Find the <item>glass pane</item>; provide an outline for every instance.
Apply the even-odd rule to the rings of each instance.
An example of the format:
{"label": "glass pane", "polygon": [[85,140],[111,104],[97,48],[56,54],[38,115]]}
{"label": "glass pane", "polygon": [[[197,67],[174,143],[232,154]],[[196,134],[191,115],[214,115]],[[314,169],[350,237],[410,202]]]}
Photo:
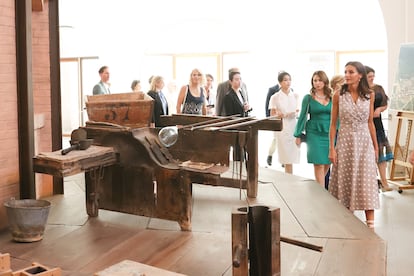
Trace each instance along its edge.
{"label": "glass pane", "polygon": [[65,61],[61,62],[61,97],[62,119],[62,135],[70,135],[72,131],[80,126],[80,119],[79,96],[78,90],[79,84],[79,80],[78,63],[75,59],[75,61]]}
{"label": "glass pane", "polygon": [[87,96],[93,94],[93,89],[94,85],[100,81],[99,73],[98,72],[101,65],[98,58],[81,58],[81,80],[82,84],[81,91],[81,95],[80,110],[82,110],[81,115],[81,125],[83,126],[88,119],[85,103],[87,100]]}

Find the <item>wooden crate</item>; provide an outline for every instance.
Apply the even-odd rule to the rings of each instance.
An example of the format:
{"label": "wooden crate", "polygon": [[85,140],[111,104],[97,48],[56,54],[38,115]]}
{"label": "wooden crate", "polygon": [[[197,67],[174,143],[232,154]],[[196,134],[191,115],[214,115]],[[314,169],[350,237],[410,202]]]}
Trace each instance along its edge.
{"label": "wooden crate", "polygon": [[90,121],[99,122],[105,122],[133,128],[148,127],[152,120],[152,115],[154,103],[153,99],[149,96],[141,92],[134,93],[126,93],[110,94],[87,96],[86,109]]}
{"label": "wooden crate", "polygon": [[7,254],[1,254],[0,252],[0,276],[29,276],[33,275],[44,276],[61,276],[62,274],[61,269],[59,268],[50,268],[35,262],[29,267],[13,272],[10,267],[10,254],[6,253]]}
{"label": "wooden crate", "polygon": [[0,253],[0,276],[7,276],[11,275],[12,272],[10,264],[10,255],[9,253],[3,254]]}

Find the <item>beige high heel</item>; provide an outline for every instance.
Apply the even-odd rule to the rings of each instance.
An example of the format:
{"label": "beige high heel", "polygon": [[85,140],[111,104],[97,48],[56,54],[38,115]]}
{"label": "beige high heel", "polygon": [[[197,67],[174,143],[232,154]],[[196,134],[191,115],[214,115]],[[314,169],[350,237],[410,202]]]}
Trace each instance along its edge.
{"label": "beige high heel", "polygon": [[374,220],[367,220],[366,223],[369,229],[370,228],[374,228]]}
{"label": "beige high heel", "polygon": [[381,192],[386,192],[393,191],[394,189],[390,187],[389,186],[387,182],[387,187],[385,187],[379,179],[377,180],[378,184],[379,189],[380,187]]}

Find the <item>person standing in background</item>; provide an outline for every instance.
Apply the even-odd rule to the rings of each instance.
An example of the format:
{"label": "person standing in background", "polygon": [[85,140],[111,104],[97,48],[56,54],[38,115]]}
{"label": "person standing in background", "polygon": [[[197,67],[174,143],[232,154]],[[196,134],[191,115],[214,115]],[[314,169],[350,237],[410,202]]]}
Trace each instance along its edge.
{"label": "person standing in background", "polygon": [[[294,134],[296,138],[296,145],[300,147],[301,141],[300,136],[304,130],[306,134],[307,154],[307,161],[314,165],[314,171],[315,179],[321,186],[325,187],[325,175],[326,175],[330,165],[330,161],[328,157],[329,151],[329,134],[332,100],[332,91],[329,85],[329,79],[324,71],[315,71],[311,78],[311,85],[312,87],[309,94],[304,97],[302,101],[301,111],[297,122]],[[310,117],[308,120],[308,113]]]}
{"label": "person standing in background", "polygon": [[291,78],[290,74],[286,72],[283,72],[278,75],[279,86],[281,87],[278,93],[276,93],[270,98],[269,107],[271,111],[271,116],[276,116],[283,119],[283,130],[275,132],[277,140],[278,158],[280,163],[284,165],[285,173],[292,174],[293,172],[293,164],[298,164],[300,161],[300,147],[296,145],[294,136],[293,136],[296,124],[296,116],[298,112],[299,98],[297,94],[290,88],[291,84]]}
{"label": "person standing in background", "polygon": [[247,117],[250,109],[249,104],[245,100],[241,91],[242,81],[241,76],[239,72],[231,72],[229,76],[229,80],[231,85],[230,90],[226,94],[223,100],[224,106],[226,111],[225,116],[238,115],[241,117]]}
{"label": "person standing in background", "polygon": [[[268,89],[268,92],[266,97],[265,106],[265,111],[266,117],[270,117],[270,112],[269,105],[270,99],[274,94],[280,90],[280,88],[279,84],[276,84]],[[271,144],[269,148],[267,160],[268,167],[272,165],[272,158],[274,153],[276,149],[277,140],[276,139],[276,135],[274,135]]]}
{"label": "person standing in background", "polygon": [[141,87],[140,80],[133,80],[131,84],[132,93],[133,92],[141,92]]}
{"label": "person standing in background", "polygon": [[387,109],[388,105],[388,97],[385,92],[382,86],[374,83],[375,75],[375,70],[369,66],[365,66],[369,86],[375,93],[374,111],[373,118],[375,127],[378,146],[378,156],[377,165],[380,178],[378,181],[379,187],[382,192],[390,191],[394,190],[388,185],[386,174],[387,163],[393,159],[393,154],[387,137],[385,133],[384,127],[382,121],[381,113]]}
{"label": "person standing in background", "polygon": [[153,119],[153,126],[158,127],[160,122],[160,116],[163,115],[168,115],[168,104],[167,100],[162,91],[164,87],[164,81],[162,77],[160,76],[153,76],[150,89],[147,93],[153,100],[154,98]]}
{"label": "person standing in background", "polygon": [[[229,74],[229,78],[228,80],[223,82],[218,85],[216,93],[216,102],[215,107],[216,115],[221,116],[225,116],[226,112],[224,105],[224,101],[223,101],[225,96],[231,88],[231,84],[229,80],[230,78],[230,73],[235,72],[236,72],[240,73],[240,69],[235,67],[234,68],[230,68],[228,72]],[[244,82],[243,82],[241,87],[240,89],[242,94],[245,101],[248,102],[248,95],[247,88]]]}
{"label": "person standing in background", "polygon": [[[374,210],[379,208],[379,201],[376,171],[376,161],[378,154],[378,147],[375,126],[373,121],[375,94],[369,87],[365,68],[362,63],[355,61],[350,61],[345,66],[345,84],[333,95],[330,128],[330,135],[329,158],[332,163],[331,175],[329,183],[329,192],[335,197],[347,208],[352,212],[356,210],[363,210],[365,214],[367,227],[374,228]],[[335,137],[337,134],[336,145],[335,144]],[[339,119],[339,128],[337,129]]]}
{"label": "person standing in background", "polygon": [[[332,77],[330,81],[330,86],[333,92],[337,91],[335,90],[340,90],[344,82],[344,76],[342,75],[336,75]],[[331,166],[330,165],[327,174],[326,172],[325,179],[325,189],[328,191]]]}
{"label": "person standing in background", "polygon": [[204,87],[206,100],[207,114],[208,115],[215,115],[215,107],[216,95],[214,91],[213,84],[214,79],[212,75],[210,74],[206,74],[206,83]]}
{"label": "person standing in background", "polygon": [[[230,89],[226,94],[223,100],[223,103],[226,111],[225,116],[238,115],[241,117],[247,117],[250,107],[245,100],[241,91],[242,81],[241,76],[239,72],[231,72],[229,75],[229,80],[231,85]],[[233,150],[233,161],[239,161],[244,160],[245,156],[237,145],[234,145]]]}
{"label": "person standing in background", "polygon": [[98,72],[101,80],[100,81],[100,82],[96,84],[93,88],[93,95],[108,94],[110,94],[111,93],[109,88],[110,86],[109,79],[110,75],[108,66],[102,66],[99,70]]}
{"label": "person standing in background", "polygon": [[187,114],[206,115],[206,103],[203,86],[203,75],[199,69],[193,69],[190,75],[190,79],[189,84],[181,87],[178,97],[177,101],[176,110],[177,114]]}

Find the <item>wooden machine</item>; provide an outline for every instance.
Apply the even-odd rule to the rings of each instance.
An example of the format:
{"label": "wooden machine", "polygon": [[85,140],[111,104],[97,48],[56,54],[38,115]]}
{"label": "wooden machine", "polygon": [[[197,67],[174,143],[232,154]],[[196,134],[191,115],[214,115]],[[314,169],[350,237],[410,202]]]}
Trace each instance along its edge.
{"label": "wooden machine", "polygon": [[[192,192],[192,183],[247,189],[247,196],[255,198],[257,194],[258,176],[258,129],[278,131],[282,129],[282,121],[274,118],[260,120],[253,118],[225,117],[212,117],[188,115],[174,115],[161,117],[163,126],[178,126],[178,138],[176,143],[168,148],[161,143],[158,137],[159,128],[143,127],[133,128],[107,122],[87,122],[86,126],[79,128],[86,131],[88,139],[93,139],[93,144],[85,150],[74,150],[63,156],[58,152],[40,154],[34,158],[34,171],[40,173],[46,173],[63,177],[74,173],[85,172],[86,190],[86,208],[89,216],[98,216],[98,209],[104,209],[145,216],[177,221],[182,230],[191,230]],[[230,147],[239,148],[244,157],[239,163],[240,171],[239,177],[226,177],[224,173],[230,169]],[[246,174],[242,176],[241,170],[244,163],[246,167]]]}

